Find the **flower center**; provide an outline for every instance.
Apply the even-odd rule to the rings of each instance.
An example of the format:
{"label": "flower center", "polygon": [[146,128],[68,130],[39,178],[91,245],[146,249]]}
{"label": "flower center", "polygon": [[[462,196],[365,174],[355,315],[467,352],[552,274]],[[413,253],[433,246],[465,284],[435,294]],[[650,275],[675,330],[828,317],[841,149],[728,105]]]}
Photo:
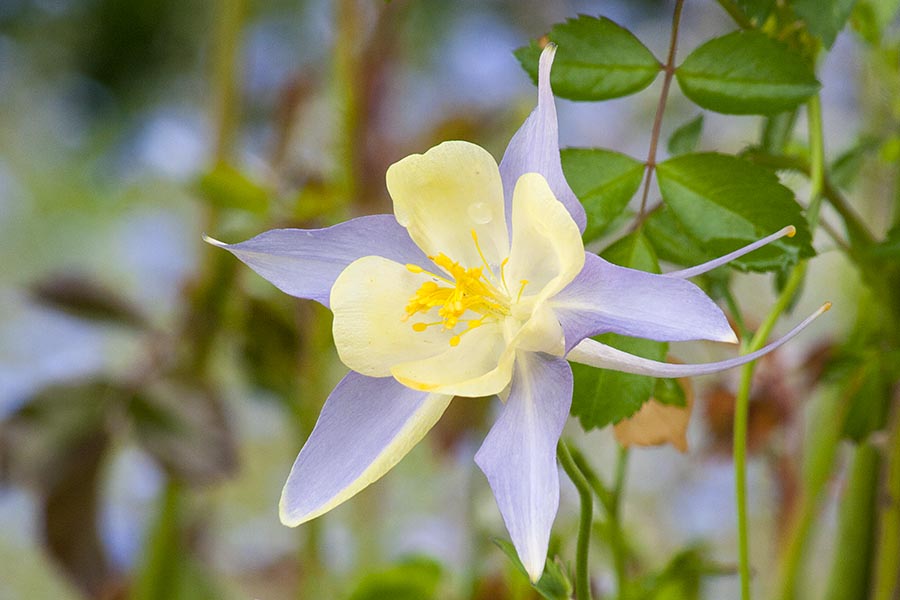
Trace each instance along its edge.
{"label": "flower center", "polygon": [[[504,270],[508,257],[501,262],[499,279],[493,272],[480,247],[476,232],[472,229],[473,240],[483,263],[481,267],[465,268],[443,253],[428,258],[449,274],[450,278],[427,271],[418,265],[408,264],[407,269],[414,273],[424,273],[430,276],[431,280],[424,282],[409,300],[405,309],[406,313],[402,320],[406,321],[418,313],[428,313],[436,308],[439,320],[432,322],[415,322],[412,326],[415,331],[422,332],[430,327],[441,325],[445,331],[455,331],[461,322],[466,323],[466,329],[450,338],[449,342],[452,347],[458,345],[463,334],[490,322],[495,322],[510,315],[511,298],[505,279]],[[527,281],[522,279],[516,300],[520,299]],[[466,318],[466,313],[471,313],[471,318]]]}

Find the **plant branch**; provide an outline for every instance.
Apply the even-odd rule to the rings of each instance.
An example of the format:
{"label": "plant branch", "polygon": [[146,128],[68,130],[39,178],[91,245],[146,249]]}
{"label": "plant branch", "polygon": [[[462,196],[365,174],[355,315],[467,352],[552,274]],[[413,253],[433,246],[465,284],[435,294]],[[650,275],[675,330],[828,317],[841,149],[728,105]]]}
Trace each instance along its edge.
{"label": "plant branch", "polygon": [[656,165],[656,157],[662,121],[672,78],[675,72],[675,61],[679,26],[684,0],[676,0],[673,17],[670,43],[667,61],[663,67],[664,71],[663,85],[652,129],[644,182],[641,203],[637,222],[642,222],[646,208],[650,182]]}

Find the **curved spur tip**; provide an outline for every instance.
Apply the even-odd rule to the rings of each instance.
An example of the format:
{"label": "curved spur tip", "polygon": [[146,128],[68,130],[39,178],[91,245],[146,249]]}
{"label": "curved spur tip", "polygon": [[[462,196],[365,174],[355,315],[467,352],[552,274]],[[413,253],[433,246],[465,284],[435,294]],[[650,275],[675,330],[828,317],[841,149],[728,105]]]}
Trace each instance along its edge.
{"label": "curved spur tip", "polygon": [[785,228],[786,230],[786,234],[785,232],[786,237],[791,238],[795,236],[797,231],[795,226],[791,225],[790,225]]}
{"label": "curved spur tip", "polygon": [[211,237],[204,233],[202,236],[202,240],[207,243],[215,246],[224,247],[228,245],[216,239]]}

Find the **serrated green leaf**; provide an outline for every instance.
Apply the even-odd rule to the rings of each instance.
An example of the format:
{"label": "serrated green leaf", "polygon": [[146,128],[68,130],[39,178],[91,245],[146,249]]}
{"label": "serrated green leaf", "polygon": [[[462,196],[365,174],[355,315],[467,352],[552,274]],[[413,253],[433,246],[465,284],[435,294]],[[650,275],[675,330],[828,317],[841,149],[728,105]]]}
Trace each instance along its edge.
{"label": "serrated green leaf", "polygon": [[654,248],[659,259],[676,265],[689,266],[701,264],[710,260],[715,257],[701,248],[698,244],[686,231],[674,216],[670,208],[664,205],[655,211],[645,220],[643,230],[645,235]]}
{"label": "serrated green leaf", "polygon": [[725,114],[772,114],[788,110],[802,103],[818,90],[820,85],[807,62],[783,44],[757,31],[737,31],[709,41],[694,50],[676,70],[676,77],[685,95],[701,107]]}
{"label": "serrated green leaf", "polygon": [[668,153],[673,156],[693,152],[696,148],[702,132],[703,124],[703,115],[701,114],[677,128],[669,139],[667,145]]}
{"label": "serrated green leaf", "polygon": [[203,174],[198,180],[197,187],[202,197],[214,207],[239,209],[258,214],[263,213],[268,209],[269,201],[269,195],[266,190],[254,182],[236,168],[226,163],[219,163],[211,170]]}
{"label": "serrated green leaf", "polygon": [[738,268],[762,271],[773,270],[794,264],[799,259],[814,256],[808,225],[790,190],[779,182],[777,176],[764,168],[733,156],[714,153],[686,154],[657,165],[657,175],[663,198],[682,227],[697,242],[703,251],[719,257],[789,225],[796,227],[796,235],[792,238],[784,238],[730,263]]}
{"label": "serrated green leaf", "polygon": [[[633,94],[649,86],[661,70],[661,65],[653,55],[632,33],[605,17],[596,18],[580,14],[577,18],[555,25],[549,33],[549,39],[557,44],[558,48],[551,75],[551,82],[555,96],[580,101],[599,101]],[[535,41],[517,50],[515,56],[536,83],[541,47]]]}
{"label": "serrated green leaf", "polygon": [[568,183],[585,208],[587,215],[587,227],[583,235],[585,242],[597,239],[624,210],[628,203],[640,186],[644,171],[644,163],[621,153],[603,149],[568,148],[561,151],[563,170]]}
{"label": "serrated green leaf", "polygon": [[838,34],[843,28],[849,18],[856,0],[791,0],[791,5],[796,14],[804,20],[807,26],[807,30],[821,40],[825,48],[830,48]]}
{"label": "serrated green leaf", "polygon": [[[571,414],[578,418],[585,430],[604,427],[633,415],[653,395],[656,379],[649,377],[590,367],[573,362],[574,386]],[[604,253],[604,258],[616,264],[655,273],[659,273],[659,265],[652,247],[641,233],[634,233],[620,240]],[[628,337],[615,334],[606,334],[594,338],[604,343],[633,354],[658,361],[665,360],[668,344],[645,339]]]}

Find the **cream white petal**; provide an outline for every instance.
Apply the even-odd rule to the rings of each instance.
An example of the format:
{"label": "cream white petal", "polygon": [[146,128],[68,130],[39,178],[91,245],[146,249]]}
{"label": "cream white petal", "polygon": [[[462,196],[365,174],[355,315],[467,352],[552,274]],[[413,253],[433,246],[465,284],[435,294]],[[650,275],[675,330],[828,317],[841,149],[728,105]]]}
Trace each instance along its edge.
{"label": "cream white petal", "polygon": [[488,323],[464,333],[458,346],[446,346],[446,350],[430,357],[396,365],[390,370],[395,378],[405,385],[423,391],[473,397],[493,395],[505,388],[511,379],[515,352],[506,344],[499,323]]}
{"label": "cream white petal", "polygon": [[507,284],[514,298],[523,280],[528,282],[523,289],[523,298],[533,297],[538,301],[548,298],[563,289],[581,270],[585,260],[584,248],[579,229],[566,208],[555,197],[544,177],[536,173],[526,173],[519,178],[513,194],[512,239],[509,261],[505,272]]}
{"label": "cream white petal", "polygon": [[472,237],[473,230],[477,235],[482,250],[490,265],[498,265],[508,254],[509,244],[506,224],[502,184],[497,163],[487,151],[477,145],[461,141],[449,141],[432,148],[425,153],[411,155],[392,165],[386,173],[387,188],[392,198],[397,221],[406,228],[413,241],[430,257],[442,252],[465,267],[478,267],[483,263]]}
{"label": "cream white petal", "polygon": [[413,331],[413,324],[421,320],[421,314],[404,321],[406,305],[422,284],[430,279],[427,273],[413,273],[403,265],[382,257],[368,256],[354,261],[339,275],[331,290],[330,305],[334,315],[333,332],[336,349],[342,362],[354,371],[373,377],[389,376],[392,365],[441,353],[448,348],[451,335],[439,326],[431,327],[421,332]]}

